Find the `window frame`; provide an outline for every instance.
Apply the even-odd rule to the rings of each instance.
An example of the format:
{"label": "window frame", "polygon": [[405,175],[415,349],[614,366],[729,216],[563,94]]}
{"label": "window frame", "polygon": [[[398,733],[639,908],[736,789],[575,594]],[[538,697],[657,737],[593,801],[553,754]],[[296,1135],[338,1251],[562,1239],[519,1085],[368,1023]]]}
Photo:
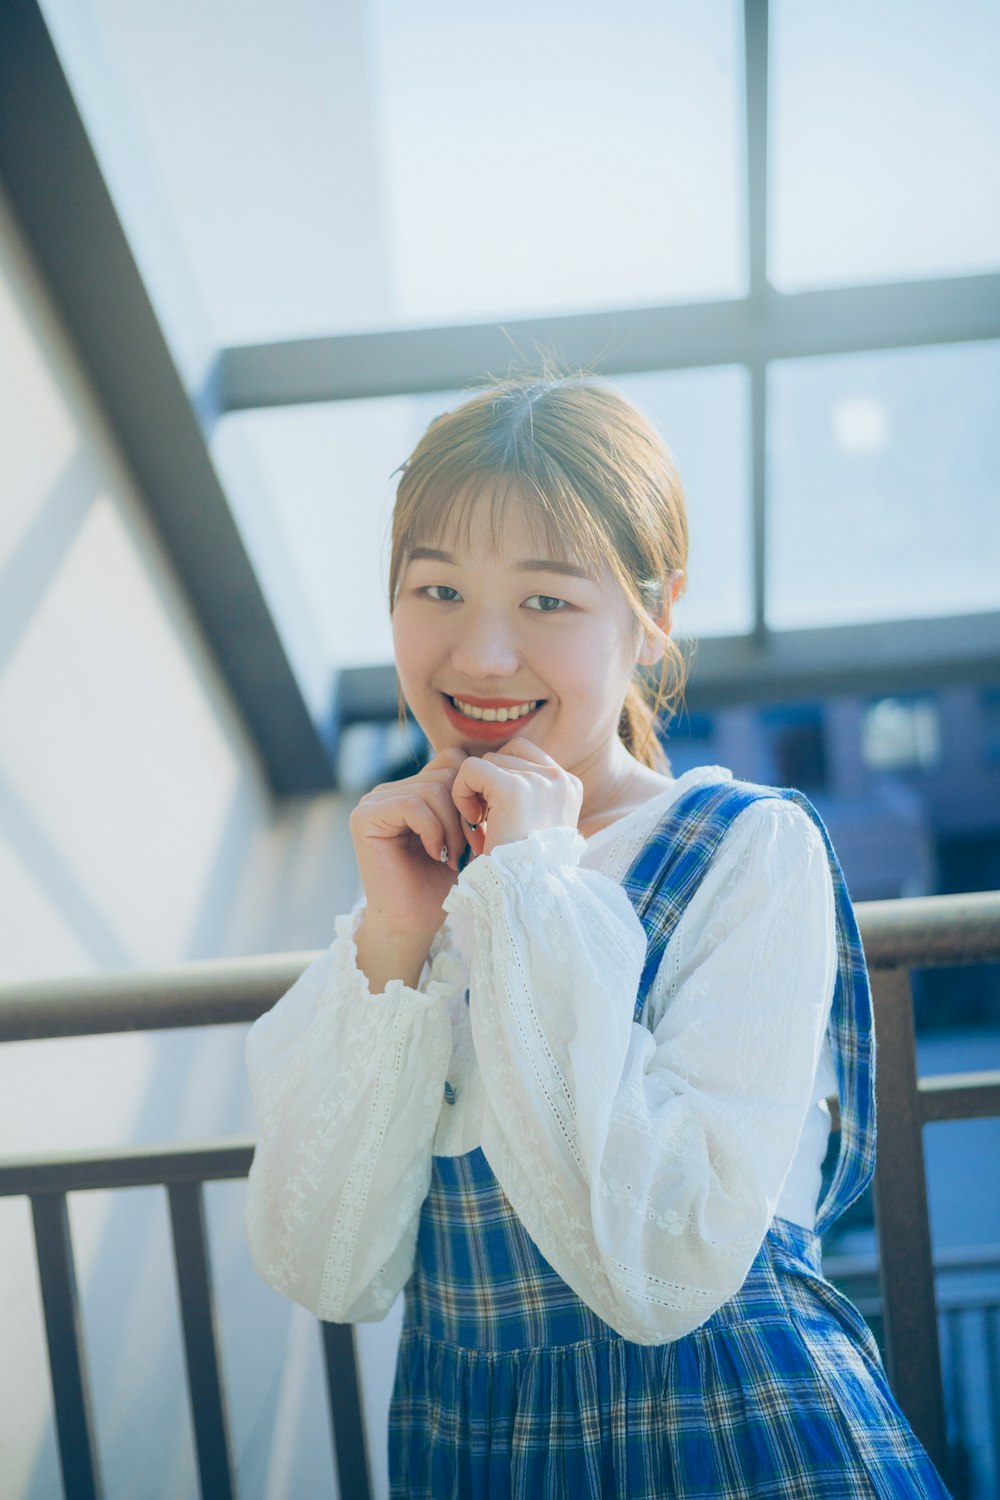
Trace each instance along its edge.
{"label": "window frame", "polygon": [[956,683],[989,684],[1000,680],[1000,613],[775,632],[765,623],[767,370],[774,360],[1000,339],[1000,273],[782,294],[767,283],[768,164],[768,5],[744,0],[745,215],[749,282],[746,296],[724,300],[469,325],[413,328],[309,338],[221,349],[195,386],[181,374],[160,327],[37,2],[4,8],[0,21],[0,183],[16,217],[261,755],[277,793],[300,793],[334,786],[339,729],[351,722],[397,718],[393,667],[335,670],[319,659],[318,639],[307,618],[276,619],[251,562],[208,448],[215,426],[227,413],[285,405],[405,395],[467,387],[486,369],[505,367],[512,346],[553,348],[565,362],[608,375],[740,364],[749,371],[753,628],[749,634],[701,641],[687,697],[691,709],[846,691],[891,694]]}

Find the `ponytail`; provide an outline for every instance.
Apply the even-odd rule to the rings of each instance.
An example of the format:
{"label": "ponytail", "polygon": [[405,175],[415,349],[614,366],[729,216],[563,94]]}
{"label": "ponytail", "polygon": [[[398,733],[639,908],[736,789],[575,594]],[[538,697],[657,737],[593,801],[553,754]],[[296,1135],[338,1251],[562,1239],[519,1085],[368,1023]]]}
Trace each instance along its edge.
{"label": "ponytail", "polygon": [[626,749],[642,764],[656,771],[669,774],[670,764],[657,732],[665,723],[683,697],[686,663],[682,652],[672,638],[664,636],[664,654],[661,660],[660,671],[654,689],[645,675],[638,673],[629,686],[620,715],[618,734]]}

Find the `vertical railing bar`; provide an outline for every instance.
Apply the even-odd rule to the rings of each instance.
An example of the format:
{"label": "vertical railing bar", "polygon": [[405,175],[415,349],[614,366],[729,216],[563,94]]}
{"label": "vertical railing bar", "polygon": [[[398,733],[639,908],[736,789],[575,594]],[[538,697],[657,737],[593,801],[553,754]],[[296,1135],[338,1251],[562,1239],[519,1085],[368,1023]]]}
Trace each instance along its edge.
{"label": "vertical railing bar", "polygon": [[100,1500],[103,1494],[95,1435],[66,1196],[62,1193],[31,1195],[31,1209],[45,1323],[61,1470],[66,1500]]}
{"label": "vertical railing bar", "polygon": [[873,1187],[888,1373],[895,1396],[917,1434],[942,1474],[947,1473],[948,1453],[921,1126],[917,1088],[915,1038],[909,974],[905,968],[872,972],[879,1064],[877,1098],[878,1161]]}
{"label": "vertical railing bar", "polygon": [[202,1182],[189,1182],[169,1185],[168,1192],[175,1263],[182,1320],[189,1395],[201,1489],[203,1500],[235,1500],[236,1490],[229,1424],[222,1378],[216,1314],[208,1252]]}
{"label": "vertical railing bar", "polygon": [[327,1383],[334,1453],[341,1500],[371,1500],[372,1491],[362,1405],[355,1335],[352,1325],[320,1321]]}
{"label": "vertical railing bar", "polygon": [[948,1362],[953,1424],[950,1448],[958,1463],[962,1462],[962,1455],[968,1451],[966,1428],[967,1424],[964,1377],[965,1343],[961,1310],[952,1308],[946,1315],[948,1334]]}
{"label": "vertical railing bar", "polygon": [[990,1428],[992,1436],[992,1466],[996,1482],[996,1489],[1000,1492],[1000,1309],[994,1307],[987,1311],[985,1319],[985,1337],[990,1407]]}

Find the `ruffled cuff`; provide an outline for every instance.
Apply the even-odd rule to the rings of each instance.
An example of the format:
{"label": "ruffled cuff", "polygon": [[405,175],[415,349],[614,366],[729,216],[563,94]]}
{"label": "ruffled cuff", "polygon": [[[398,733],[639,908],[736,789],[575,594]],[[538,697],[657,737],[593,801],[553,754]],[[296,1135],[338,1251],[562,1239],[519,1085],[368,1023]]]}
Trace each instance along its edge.
{"label": "ruffled cuff", "polygon": [[436,953],[424,971],[419,988],[408,986],[400,978],[387,981],[384,991],[372,995],[367,977],[358,967],[355,937],[363,911],[361,906],[350,914],[336,917],[335,938],[328,951],[333,971],[357,998],[391,1004],[395,1007],[406,1004],[422,1008],[449,1002],[464,983],[462,966],[453,953],[445,950]]}
{"label": "ruffled cuff", "polygon": [[586,841],[576,828],[562,826],[534,830],[524,838],[497,846],[490,854],[471,861],[445,899],[443,905],[445,912],[474,911],[478,898],[485,898],[513,883],[517,886],[537,878],[545,872],[576,867],[586,847]]}

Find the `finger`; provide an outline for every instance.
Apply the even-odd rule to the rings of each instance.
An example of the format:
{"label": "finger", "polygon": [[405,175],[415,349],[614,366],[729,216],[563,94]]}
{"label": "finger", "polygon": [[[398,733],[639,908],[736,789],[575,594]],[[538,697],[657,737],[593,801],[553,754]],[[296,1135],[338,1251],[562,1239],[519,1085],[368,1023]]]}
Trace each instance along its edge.
{"label": "finger", "polygon": [[488,814],[488,809],[486,804],[482,797],[475,793],[478,806],[474,817],[464,816],[462,820],[467,830],[474,831],[483,825],[487,818]]}
{"label": "finger", "polygon": [[469,756],[456,776],[450,792],[452,801],[466,824],[476,826],[488,818],[492,792],[495,796],[497,770],[486,764],[482,758]]}
{"label": "finger", "polygon": [[500,750],[484,752],[482,758],[489,760],[501,755],[511,755],[519,759],[550,767],[559,766],[557,762],[533,741],[524,736],[517,736],[505,742]]}
{"label": "finger", "polygon": [[[393,838],[407,831],[415,835],[430,858],[441,863],[441,849],[447,850],[450,864],[452,852],[448,843],[448,823],[454,823],[454,814],[442,818],[442,809],[434,807],[428,795],[430,788],[402,794],[393,799],[378,799],[369,808],[360,803],[356,813],[365,813],[361,825],[363,835],[370,838]],[[456,850],[460,847],[453,828],[451,838]]]}
{"label": "finger", "polygon": [[450,783],[435,783],[425,787],[430,804],[438,815],[444,834],[444,840],[437,852],[440,858],[441,849],[447,850],[447,860],[442,860],[457,869],[458,860],[464,849],[466,840],[459,813],[453,800]]}
{"label": "finger", "polygon": [[457,771],[467,756],[467,752],[459,747],[450,747],[439,752],[430,759],[423,768],[424,771],[451,770]]}
{"label": "finger", "polygon": [[487,836],[487,824],[483,822],[475,828],[466,828],[466,841],[473,854],[478,855],[484,852]]}

